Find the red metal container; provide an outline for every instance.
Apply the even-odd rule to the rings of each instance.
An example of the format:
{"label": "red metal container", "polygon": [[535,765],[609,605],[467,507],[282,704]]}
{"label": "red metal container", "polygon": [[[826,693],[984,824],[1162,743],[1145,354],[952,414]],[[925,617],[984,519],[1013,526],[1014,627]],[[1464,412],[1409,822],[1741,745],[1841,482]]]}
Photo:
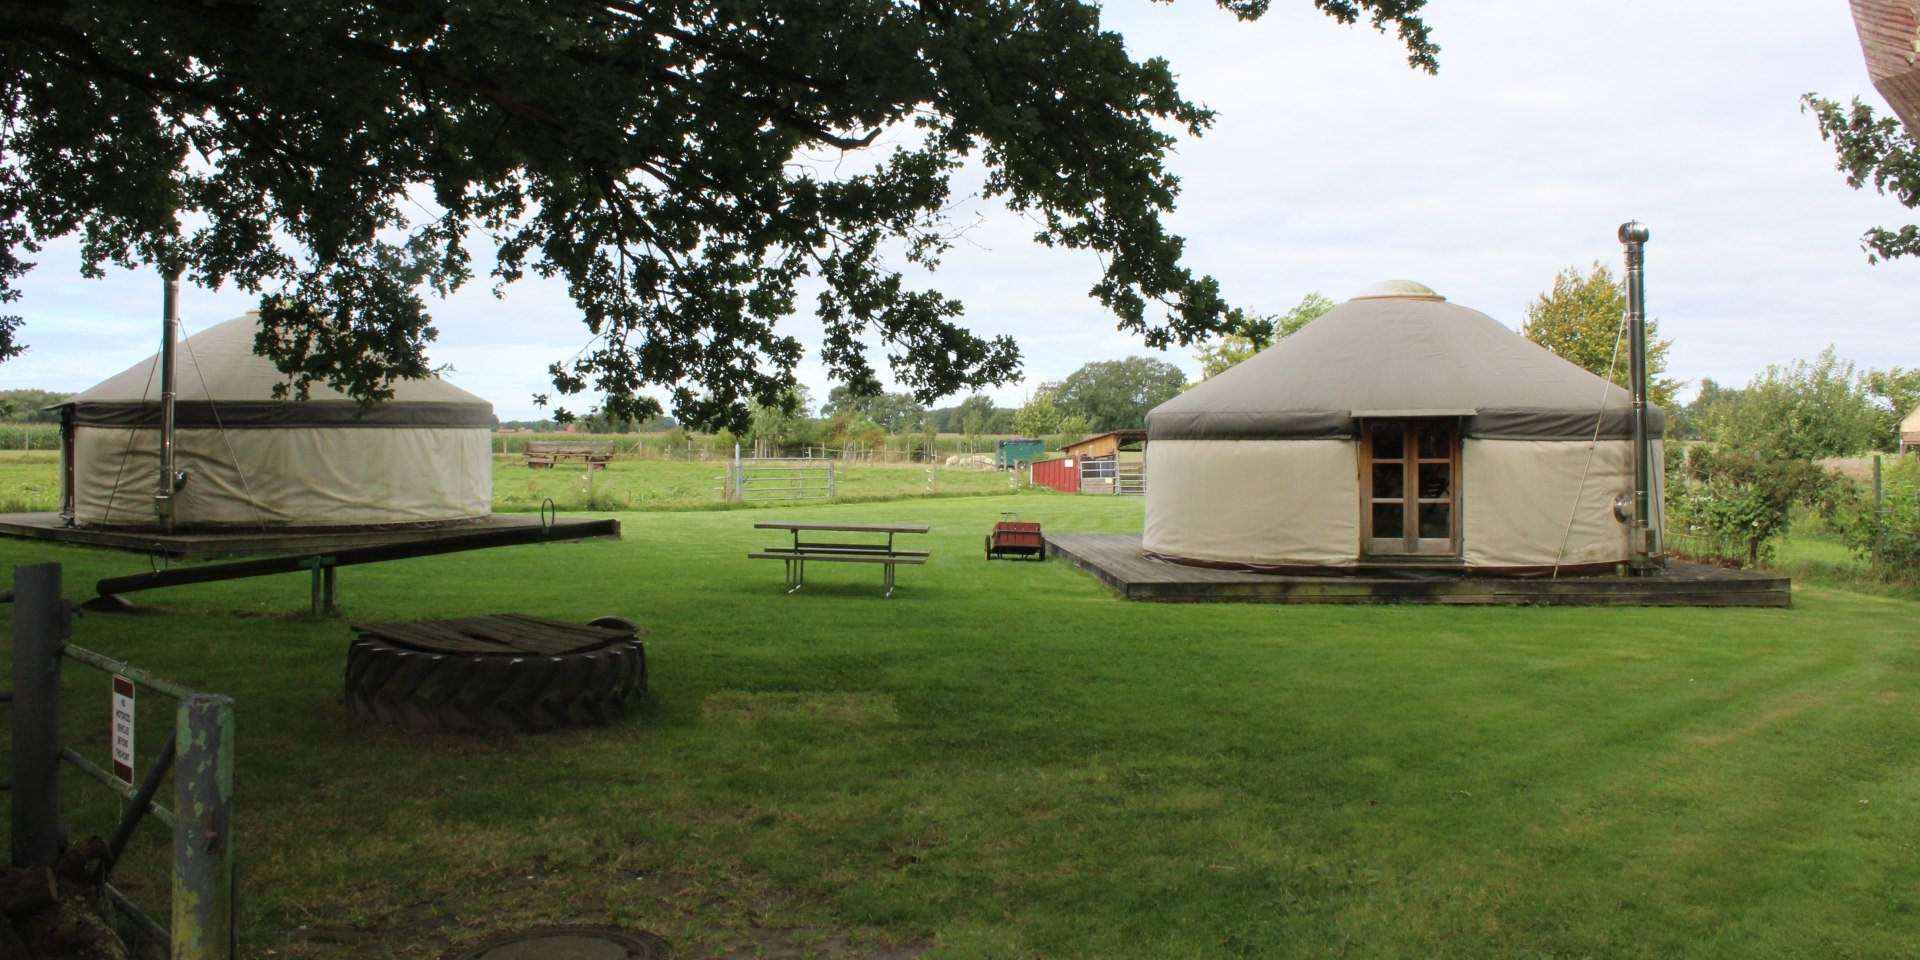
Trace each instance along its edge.
{"label": "red metal container", "polygon": [[1030,482],[1035,485],[1046,486],[1059,491],[1073,493],[1079,492],[1079,482],[1078,461],[1075,457],[1066,459],[1036,462],[1030,466]]}

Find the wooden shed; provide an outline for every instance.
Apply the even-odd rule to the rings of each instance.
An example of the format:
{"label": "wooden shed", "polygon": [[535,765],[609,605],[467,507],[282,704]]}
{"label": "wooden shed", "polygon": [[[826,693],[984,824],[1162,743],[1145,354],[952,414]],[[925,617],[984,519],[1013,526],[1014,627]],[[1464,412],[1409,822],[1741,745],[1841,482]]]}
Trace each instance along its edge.
{"label": "wooden shed", "polygon": [[1123,495],[1142,495],[1145,489],[1144,462],[1136,459],[1121,463],[1118,454],[1123,448],[1138,445],[1143,449],[1147,438],[1146,430],[1117,430],[1088,437],[1062,447],[1068,459],[1078,462],[1078,492],[1085,493]]}
{"label": "wooden shed", "polygon": [[1899,426],[1899,442],[1898,449],[1903,453],[1913,452],[1920,453],[1920,406],[1916,406],[1901,422]]}
{"label": "wooden shed", "polygon": [[1063,452],[1070,458],[1080,459],[1089,458],[1097,459],[1115,457],[1121,448],[1137,444],[1144,444],[1148,433],[1144,430],[1116,430],[1091,436],[1063,446]]}

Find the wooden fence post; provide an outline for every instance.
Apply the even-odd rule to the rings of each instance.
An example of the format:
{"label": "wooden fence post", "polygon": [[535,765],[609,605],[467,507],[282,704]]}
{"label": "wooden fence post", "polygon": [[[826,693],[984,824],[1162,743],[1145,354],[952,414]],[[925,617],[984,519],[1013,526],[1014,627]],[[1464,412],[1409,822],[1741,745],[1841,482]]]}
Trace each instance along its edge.
{"label": "wooden fence post", "polygon": [[235,955],[234,876],[232,813],[234,778],[234,705],[230,697],[199,694],[181,700],[177,711],[172,922],[170,929],[172,960],[232,960]]}

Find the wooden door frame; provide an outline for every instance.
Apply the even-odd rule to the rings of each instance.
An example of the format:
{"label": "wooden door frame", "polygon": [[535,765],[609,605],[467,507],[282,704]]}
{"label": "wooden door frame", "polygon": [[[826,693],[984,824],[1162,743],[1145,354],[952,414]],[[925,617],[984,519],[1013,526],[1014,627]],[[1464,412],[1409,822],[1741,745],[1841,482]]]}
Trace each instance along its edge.
{"label": "wooden door frame", "polygon": [[[1358,470],[1360,524],[1359,558],[1363,561],[1378,560],[1440,562],[1457,561],[1463,558],[1462,490],[1464,486],[1462,421],[1457,415],[1427,417],[1375,417],[1359,419]],[[1403,509],[1403,541],[1418,541],[1418,482],[1417,427],[1437,423],[1446,425],[1450,432],[1449,468],[1451,473],[1449,490],[1450,548],[1447,552],[1378,552],[1374,551],[1372,482],[1374,458],[1371,430],[1373,426],[1388,423],[1400,425],[1403,429],[1402,454],[1404,492],[1411,495],[1402,497],[1402,505],[1411,505],[1412,509]],[[1413,458],[1406,455],[1410,450],[1416,454]]]}

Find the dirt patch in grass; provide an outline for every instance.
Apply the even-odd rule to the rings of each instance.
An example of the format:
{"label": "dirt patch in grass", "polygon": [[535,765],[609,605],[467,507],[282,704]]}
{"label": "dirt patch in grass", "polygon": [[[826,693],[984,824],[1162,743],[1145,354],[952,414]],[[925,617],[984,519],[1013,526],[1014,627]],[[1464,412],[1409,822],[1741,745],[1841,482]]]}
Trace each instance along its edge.
{"label": "dirt patch in grass", "polygon": [[761,904],[748,911],[748,923],[718,956],[731,960],[913,960],[932,948],[933,944],[916,941],[894,944],[861,939],[844,932],[805,927],[790,927],[767,922],[760,908],[773,905]]}
{"label": "dirt patch in grass", "polygon": [[1785,722],[1802,716],[1809,711],[1835,702],[1840,695],[1840,691],[1799,689],[1790,691],[1759,710],[1740,718],[1736,724],[1725,728],[1695,733],[1688,737],[1689,743],[1697,747],[1718,748],[1732,742],[1743,740],[1775,728]]}
{"label": "dirt patch in grass", "polygon": [[863,692],[804,691],[798,692],[758,692],[723,690],[712,694],[703,701],[701,714],[709,720],[745,723],[768,721],[811,721],[858,727],[897,723],[899,716],[893,697],[887,694]]}

